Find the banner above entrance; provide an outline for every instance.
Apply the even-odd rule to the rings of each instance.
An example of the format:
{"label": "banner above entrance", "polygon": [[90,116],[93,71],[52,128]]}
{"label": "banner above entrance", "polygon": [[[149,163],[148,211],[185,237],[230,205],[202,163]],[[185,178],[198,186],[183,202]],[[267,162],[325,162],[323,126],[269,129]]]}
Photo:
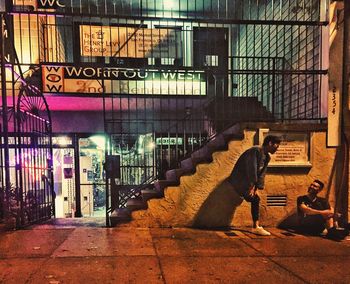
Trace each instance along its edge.
{"label": "banner above entrance", "polygon": [[85,67],[63,66],[54,66],[42,65],[42,72],[43,92],[60,94],[69,93],[78,93],[82,96],[97,94],[121,94],[144,95],[206,95],[206,80],[204,71],[180,70],[159,70],[151,69],[147,70],[133,69],[125,69],[110,67]]}

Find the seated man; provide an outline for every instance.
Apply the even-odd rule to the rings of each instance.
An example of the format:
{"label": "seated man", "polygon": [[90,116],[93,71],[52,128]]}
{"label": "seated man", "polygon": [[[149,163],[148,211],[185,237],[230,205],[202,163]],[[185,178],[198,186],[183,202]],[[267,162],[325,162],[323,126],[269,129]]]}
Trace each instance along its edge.
{"label": "seated man", "polygon": [[308,194],[297,198],[297,206],[300,228],[303,233],[315,235],[319,235],[323,232],[327,232],[325,237],[332,239],[341,239],[345,236],[340,236],[340,234],[336,227],[334,219],[335,214],[333,209],[325,198],[318,197],[317,194],[323,190],[324,184],[318,180],[314,180],[311,184],[308,189]]}

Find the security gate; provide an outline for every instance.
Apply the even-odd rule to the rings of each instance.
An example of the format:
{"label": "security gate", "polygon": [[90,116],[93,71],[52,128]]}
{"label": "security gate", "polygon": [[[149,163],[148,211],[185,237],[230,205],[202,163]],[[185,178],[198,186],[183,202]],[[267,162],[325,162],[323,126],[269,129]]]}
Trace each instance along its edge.
{"label": "security gate", "polygon": [[32,86],[26,85],[21,87],[18,98],[17,108],[11,117],[11,123],[14,122],[14,132],[9,132],[7,142],[2,136],[2,145],[8,144],[9,167],[3,167],[3,162],[5,158],[3,146],[1,153],[2,173],[9,171],[10,182],[8,187],[5,183],[2,178],[1,201],[2,199],[2,215],[6,222],[13,222],[15,227],[23,227],[35,223],[49,219],[54,215],[54,196],[52,176],[52,155],[51,132],[51,121],[49,111],[45,100],[39,90]]}
{"label": "security gate", "polygon": [[16,171],[17,178],[19,182],[19,186],[21,218],[21,225],[32,223],[51,218],[54,214],[54,200],[52,165],[52,158],[51,121],[48,107],[45,100],[40,91],[34,87],[27,85],[20,92],[17,112],[19,116],[18,123],[18,130],[21,135],[18,140],[18,152],[17,159],[18,165]]}

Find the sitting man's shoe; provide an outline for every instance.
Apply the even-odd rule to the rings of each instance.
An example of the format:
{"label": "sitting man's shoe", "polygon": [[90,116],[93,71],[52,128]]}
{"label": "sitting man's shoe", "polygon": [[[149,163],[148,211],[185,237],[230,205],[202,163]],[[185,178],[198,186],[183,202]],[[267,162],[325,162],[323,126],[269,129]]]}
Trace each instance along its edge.
{"label": "sitting man's shoe", "polygon": [[321,236],[325,237],[328,233],[328,231],[326,227],[320,234]]}
{"label": "sitting man's shoe", "polygon": [[272,234],[266,230],[261,226],[254,228],[253,227],[251,232],[257,235],[265,236],[269,236]]}
{"label": "sitting man's shoe", "polygon": [[339,241],[343,240],[347,235],[347,233],[343,228],[339,228],[333,227],[329,229],[327,234],[326,237],[327,238],[332,240]]}

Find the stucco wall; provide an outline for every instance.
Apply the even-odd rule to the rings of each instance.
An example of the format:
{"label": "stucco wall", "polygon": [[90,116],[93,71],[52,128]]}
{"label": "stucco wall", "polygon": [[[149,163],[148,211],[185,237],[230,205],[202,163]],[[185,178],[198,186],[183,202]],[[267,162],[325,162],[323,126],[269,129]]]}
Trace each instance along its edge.
{"label": "stucco wall", "polygon": [[[165,198],[148,200],[148,209],[132,212],[133,219],[132,223],[136,226],[180,226],[210,227],[229,226],[251,226],[250,204],[240,200],[228,184],[223,181],[229,175],[236,160],[243,151],[253,145],[256,130],[246,130],[244,141],[230,141],[228,150],[214,153],[212,163],[198,165],[195,174],[181,177],[181,181],[179,186],[165,188]],[[305,193],[311,181],[316,178],[324,181],[326,186],[321,195],[328,196],[330,201],[334,206],[334,176],[332,170],[335,158],[335,150],[331,148],[326,148],[326,132],[321,132],[311,132],[310,146],[311,168],[277,168],[269,169],[265,182],[265,190],[260,192],[261,200],[261,223],[266,226],[276,226],[292,219],[296,209],[296,197]],[[266,196],[270,195],[287,194],[287,207],[267,207]]]}

